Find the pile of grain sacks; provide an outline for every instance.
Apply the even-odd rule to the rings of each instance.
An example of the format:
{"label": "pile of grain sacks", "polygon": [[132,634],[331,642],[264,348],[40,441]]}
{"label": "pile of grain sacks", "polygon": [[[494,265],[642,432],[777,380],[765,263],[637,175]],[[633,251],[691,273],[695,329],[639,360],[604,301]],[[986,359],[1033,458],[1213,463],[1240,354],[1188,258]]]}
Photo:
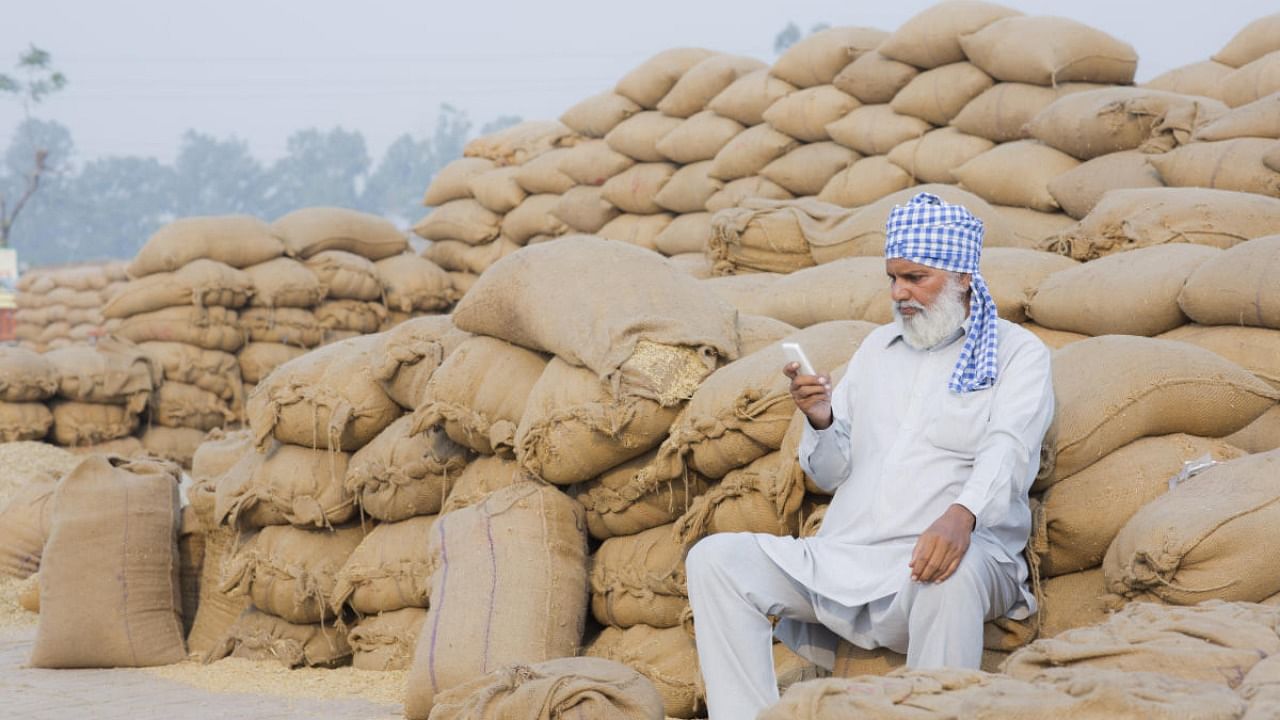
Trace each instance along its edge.
{"label": "pile of grain sacks", "polygon": [[102,314],[102,308],[121,291],[127,278],[123,261],[68,267],[34,269],[23,274],[16,286],[16,338],[21,346],[39,352],[75,344],[84,344],[104,335],[111,329]]}

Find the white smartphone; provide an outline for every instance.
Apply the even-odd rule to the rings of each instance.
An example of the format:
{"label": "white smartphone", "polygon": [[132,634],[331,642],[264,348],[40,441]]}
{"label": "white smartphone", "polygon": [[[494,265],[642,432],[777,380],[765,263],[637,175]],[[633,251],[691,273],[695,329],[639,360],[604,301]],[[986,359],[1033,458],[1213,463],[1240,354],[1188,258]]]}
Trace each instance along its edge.
{"label": "white smartphone", "polygon": [[798,343],[792,342],[783,342],[782,348],[789,362],[794,362],[798,364],[800,369],[801,374],[813,376],[818,374],[817,373],[805,354],[802,347]]}

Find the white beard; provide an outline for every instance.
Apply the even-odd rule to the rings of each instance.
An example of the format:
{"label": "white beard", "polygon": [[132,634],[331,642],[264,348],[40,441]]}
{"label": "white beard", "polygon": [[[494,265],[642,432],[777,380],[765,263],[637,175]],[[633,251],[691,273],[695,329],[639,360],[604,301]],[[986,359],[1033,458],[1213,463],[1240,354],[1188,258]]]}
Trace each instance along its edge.
{"label": "white beard", "polygon": [[[928,308],[915,301],[907,301],[893,304],[893,312],[902,329],[904,341],[914,349],[927,350],[950,338],[963,324],[967,318],[969,307],[966,296],[966,290],[960,283],[957,276],[952,275],[947,280],[943,289]],[[899,310],[907,307],[917,309],[914,317],[904,317]]]}

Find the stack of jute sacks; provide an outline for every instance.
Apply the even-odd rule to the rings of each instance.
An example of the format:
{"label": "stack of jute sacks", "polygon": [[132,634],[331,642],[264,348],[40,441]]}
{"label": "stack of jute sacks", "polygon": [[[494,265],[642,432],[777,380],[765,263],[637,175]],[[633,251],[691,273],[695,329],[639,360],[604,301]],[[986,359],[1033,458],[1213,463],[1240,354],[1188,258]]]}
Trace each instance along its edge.
{"label": "stack of jute sacks", "polygon": [[127,279],[124,262],[108,262],[99,264],[54,268],[40,268],[23,273],[16,286],[15,338],[25,347],[40,352],[73,344],[84,344],[104,335],[111,329],[102,314],[102,309],[123,287]]}

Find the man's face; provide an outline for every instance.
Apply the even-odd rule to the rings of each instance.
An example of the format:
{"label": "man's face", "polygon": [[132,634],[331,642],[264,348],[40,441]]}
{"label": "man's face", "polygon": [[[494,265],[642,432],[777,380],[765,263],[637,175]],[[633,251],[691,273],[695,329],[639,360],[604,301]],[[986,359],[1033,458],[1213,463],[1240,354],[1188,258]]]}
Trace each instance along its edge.
{"label": "man's face", "polygon": [[[890,280],[891,297],[901,315],[905,318],[913,318],[920,312],[918,305],[930,310],[944,289],[951,274],[945,271],[899,258],[886,260],[886,270]],[[970,281],[969,275],[961,275],[959,281],[964,289],[968,289]]]}

